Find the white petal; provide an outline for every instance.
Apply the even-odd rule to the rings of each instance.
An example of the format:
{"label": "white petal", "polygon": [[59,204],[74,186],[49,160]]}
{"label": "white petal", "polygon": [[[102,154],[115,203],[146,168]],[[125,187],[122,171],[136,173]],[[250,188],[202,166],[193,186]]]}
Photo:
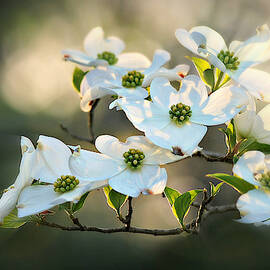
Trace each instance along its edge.
{"label": "white petal", "polygon": [[170,81],[179,81],[183,79],[183,77],[185,77],[189,71],[190,67],[187,65],[179,65],[171,69],[169,69],[162,67],[158,70],[155,72],[148,74],[149,75],[145,77],[143,81],[143,87],[148,87],[151,83],[154,78],[163,77],[169,80]]}
{"label": "white petal", "polygon": [[152,141],[155,144],[161,147],[172,151],[174,147],[176,148],[184,154],[191,155],[198,147],[198,145],[206,133],[207,131],[207,127],[189,122],[179,126],[172,122],[170,122],[167,126],[162,129],[158,130],[159,129],[147,130],[145,133],[146,137]]}
{"label": "white petal", "polygon": [[232,41],[230,44],[229,49],[230,52],[234,52],[234,53],[238,50],[239,46],[240,46],[244,43],[242,41],[234,40],[236,41]]}
{"label": "white petal", "polygon": [[160,50],[156,50],[154,54],[151,66],[144,71],[144,73],[146,77],[152,73],[157,71],[170,60],[171,57],[169,52],[168,52],[164,50],[158,49]]}
{"label": "white petal", "polygon": [[[105,88],[111,86],[115,79],[115,74],[109,70],[107,69],[104,70],[100,69],[96,69],[88,72],[84,77],[81,83],[80,89],[80,93],[83,97],[90,89],[90,96],[91,100],[93,100],[99,98],[104,95],[102,91],[101,92],[101,93],[98,92],[100,88]],[[108,92],[109,94],[109,90],[108,88]]]}
{"label": "white petal", "polygon": [[62,53],[64,56],[64,60],[69,61],[80,64],[85,66],[89,66],[91,61],[95,60],[94,59],[93,57],[90,57],[84,53],[81,52],[76,50],[63,50]]}
{"label": "white petal", "polygon": [[236,56],[239,58],[240,64],[239,69],[243,66],[246,68],[266,61],[270,59],[270,32],[268,28],[269,27],[260,27],[262,28],[258,30],[256,35],[250,38],[244,42],[239,46],[235,52]]}
{"label": "white petal", "polygon": [[216,125],[224,123],[231,119],[239,112],[244,108],[244,106],[248,104],[248,96],[243,89],[232,85],[230,86],[221,88],[210,95],[207,102],[206,102],[201,110],[196,110],[192,111],[192,115],[190,119],[192,122],[205,125]]}
{"label": "white petal", "polygon": [[258,142],[266,144],[270,144],[270,104],[266,106],[256,115],[250,134],[251,137],[255,138]]}
{"label": "white petal", "polygon": [[76,151],[76,154],[71,156],[69,161],[71,172],[80,180],[92,181],[95,180],[104,180],[109,178],[117,174],[123,170],[126,166],[109,157],[102,154],[97,153],[85,150],[80,150],[78,154]]}
{"label": "white petal", "polygon": [[149,96],[148,91],[141,87],[131,88],[120,87],[118,88],[113,88],[112,91],[120,97],[124,97],[128,99],[138,100],[142,100]]}
{"label": "white petal", "polygon": [[109,37],[106,39],[104,39],[104,33],[102,28],[100,27],[96,27],[89,32],[84,41],[84,46],[87,53],[90,57],[97,58],[97,54],[102,52],[107,51],[111,52],[117,55],[122,52],[122,51],[125,47],[125,45],[123,41],[116,37]]}
{"label": "white petal", "polygon": [[205,103],[208,97],[208,93],[205,85],[199,76],[193,75],[189,75],[182,80],[182,85],[178,94],[180,97],[180,101],[186,105],[190,105],[192,110],[197,108],[198,107],[202,107]]}
{"label": "white petal", "polygon": [[3,220],[16,206],[17,201],[21,191],[21,188],[13,186],[11,186],[6,190],[5,190],[0,200],[0,225],[3,221]]}
{"label": "white petal", "polygon": [[119,99],[110,106],[110,108],[116,106],[122,109],[126,114],[128,118],[136,128],[142,131],[153,128],[162,128],[166,126],[170,121],[168,110],[166,112],[152,102],[146,100],[142,101],[135,101],[124,99]]}
{"label": "white petal", "polygon": [[134,170],[127,169],[121,173],[109,179],[109,185],[115,190],[123,194],[133,197],[138,197],[142,192],[152,194],[162,193],[166,185],[167,177],[166,171],[156,166],[145,165],[141,169],[132,171]]}
{"label": "white petal", "polygon": [[255,189],[248,192],[241,196],[240,197],[237,202],[237,207],[242,215],[245,216],[241,219],[237,221],[239,221],[243,223],[249,223],[262,222],[269,218],[270,218],[270,198],[269,193],[266,193],[260,190]]}
{"label": "white petal", "polygon": [[266,72],[260,70],[249,68],[248,69],[236,71],[237,72],[231,72],[230,76],[238,83],[244,87],[255,97],[264,101],[269,102],[270,102],[270,74]]}
{"label": "white petal", "polygon": [[147,68],[151,65],[151,61],[144,55],[140,53],[132,52],[134,53],[123,53],[117,56],[118,58],[118,60],[116,64],[117,67],[127,68],[134,69],[142,69]]}
{"label": "white petal", "polygon": [[23,155],[26,152],[30,153],[34,151],[35,149],[35,148],[33,144],[30,139],[26,138],[28,137],[21,136],[21,150]]}
{"label": "white petal", "polygon": [[40,135],[38,142],[37,153],[40,164],[45,166],[45,170],[41,170],[39,177],[42,181],[50,183],[54,183],[57,178],[62,175],[70,175],[69,164],[69,159],[72,153],[70,149],[61,141],[55,138],[51,137],[44,136]]}
{"label": "white petal", "polygon": [[264,158],[265,160],[265,156],[262,152],[256,151],[250,151],[243,154],[234,166],[233,169],[233,173],[244,179],[252,184],[258,185],[259,183],[255,180],[254,175],[256,173],[260,172],[265,167],[265,163]]}
{"label": "white petal", "polygon": [[164,111],[164,113],[168,114],[171,105],[179,103],[180,97],[179,93],[176,89],[172,87],[168,79],[164,78],[155,78],[152,82],[150,88],[150,92],[151,98],[154,104],[159,107],[159,109]]}
{"label": "white petal", "polygon": [[176,37],[180,43],[188,49],[192,51],[193,53],[198,54],[198,50],[197,52],[199,46],[203,45],[212,53],[216,55],[222,50],[226,50],[227,48],[224,40],[221,35],[217,33],[217,32],[210,28],[205,26],[199,26],[192,28],[188,33],[185,29],[180,29],[176,30]]}

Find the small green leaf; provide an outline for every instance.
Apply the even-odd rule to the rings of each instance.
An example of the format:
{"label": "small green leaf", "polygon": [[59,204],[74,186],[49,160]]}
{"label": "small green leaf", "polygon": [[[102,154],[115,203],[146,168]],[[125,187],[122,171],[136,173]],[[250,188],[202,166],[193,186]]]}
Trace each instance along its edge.
{"label": "small green leaf", "polygon": [[[220,89],[223,85],[225,85],[229,80],[230,82],[230,78],[231,79],[229,75],[225,74],[224,76],[223,74],[223,78],[222,82],[219,86]],[[217,67],[216,70],[216,77],[218,78],[221,72]]]}
{"label": "small green leaf", "polygon": [[209,174],[205,176],[209,177],[214,178],[226,183],[233,187],[235,190],[242,194],[246,193],[247,192],[256,188],[257,187],[252,184],[239,177],[221,173],[217,173],[215,174]]}
{"label": "small green leaf", "polygon": [[205,79],[204,75],[204,71],[210,69],[211,69],[211,65],[206,60],[199,58],[195,57],[191,57],[187,56],[188,59],[192,61],[195,66],[196,70],[198,71],[199,75],[204,82],[205,83],[210,87],[211,87]]}
{"label": "small green leaf", "polygon": [[269,144],[265,144],[259,143],[255,141],[255,142],[252,143],[247,146],[246,145],[245,152],[247,151],[251,151],[255,150],[260,151],[267,155],[270,154],[270,146]]}
{"label": "small green leaf", "polygon": [[192,190],[185,193],[184,193],[177,198],[176,199],[173,206],[174,207],[174,211],[181,225],[184,227],[184,217],[187,215],[190,208],[191,203],[195,200],[196,196],[203,190]]}
{"label": "small green leaf", "polygon": [[0,226],[0,228],[18,228],[24,225],[25,223],[30,222],[34,222],[39,219],[35,216],[30,216],[22,218],[18,218],[17,214],[18,212],[17,208],[15,208],[9,215],[4,218],[3,222]]}
{"label": "small green leaf", "polygon": [[76,91],[80,92],[80,88],[81,82],[84,77],[87,73],[88,72],[85,72],[79,68],[77,67],[76,66],[73,72],[73,77],[72,79],[73,85]]}
{"label": "small green leaf", "polygon": [[225,183],[223,182],[222,182],[216,185],[216,186],[211,182],[209,182],[211,187],[211,196],[214,197],[215,197],[220,190],[221,186]]}
{"label": "small green leaf", "polygon": [[107,203],[110,207],[116,211],[119,216],[120,214],[120,210],[123,205],[126,201],[128,197],[128,196],[125,195],[118,192],[114,190],[109,186],[107,186],[104,188],[104,192],[107,199]]}
{"label": "small green leaf", "polygon": [[226,143],[230,153],[233,152],[234,149],[236,144],[236,133],[233,120],[231,120],[231,121],[226,128],[227,129],[220,129],[220,131],[221,131],[225,134],[226,138]]}
{"label": "small green leaf", "polygon": [[238,152],[239,152],[239,155],[242,155],[244,152],[249,151],[250,148],[255,141],[255,139],[253,138],[246,138],[248,139],[244,139],[240,144]]}
{"label": "small green leaf", "polygon": [[90,192],[88,192],[84,194],[80,199],[78,203],[74,203],[72,207],[72,212],[74,213],[78,211],[82,208],[87,197],[89,193]]}
{"label": "small green leaf", "polygon": [[207,69],[203,71],[203,75],[206,82],[210,87],[212,90],[215,84],[215,79],[214,74],[212,69]]}
{"label": "small green leaf", "polygon": [[164,190],[164,192],[171,206],[173,205],[176,199],[177,198],[182,194],[176,190],[169,187],[166,187]]}
{"label": "small green leaf", "polygon": [[58,208],[60,211],[63,210],[70,211],[71,205],[71,203],[70,202],[66,202],[64,203],[59,205]]}

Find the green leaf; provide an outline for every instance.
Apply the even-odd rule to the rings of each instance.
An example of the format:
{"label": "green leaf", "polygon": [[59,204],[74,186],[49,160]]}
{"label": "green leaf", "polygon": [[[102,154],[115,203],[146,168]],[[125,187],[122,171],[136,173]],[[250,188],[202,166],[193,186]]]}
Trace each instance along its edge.
{"label": "green leaf", "polygon": [[227,129],[220,129],[220,131],[221,131],[225,134],[226,138],[226,142],[227,146],[228,147],[230,151],[228,152],[233,152],[234,149],[236,144],[236,133],[234,123],[232,119],[231,121],[226,128]]}
{"label": "green leaf", "polygon": [[63,210],[65,210],[69,212],[71,208],[71,202],[66,202],[64,203],[59,205],[58,208],[60,211]]}
{"label": "green leaf", "polygon": [[[230,78],[231,79],[229,75],[225,74],[224,73],[222,82],[219,86],[220,89],[223,85],[225,85],[229,80],[230,82]],[[221,72],[217,67],[216,70],[216,77],[218,78]]]}
{"label": "green leaf", "polygon": [[15,208],[9,215],[4,218],[3,222],[0,226],[0,228],[18,228],[24,225],[25,223],[30,222],[34,222],[39,219],[35,216],[30,216],[22,218],[18,218],[17,214],[18,212],[17,208]]}
{"label": "green leaf", "polygon": [[169,187],[166,187],[164,190],[164,192],[171,206],[173,205],[176,199],[177,198],[182,194],[176,190]]}
{"label": "green leaf", "polygon": [[84,194],[80,199],[78,203],[74,203],[72,207],[72,212],[74,213],[78,211],[82,208],[87,197],[89,193],[90,192],[88,192]]}
{"label": "green leaf", "polygon": [[203,75],[206,82],[210,87],[212,90],[215,84],[215,79],[214,74],[212,69],[207,69],[203,71]]}
{"label": "green leaf", "polygon": [[195,200],[196,196],[203,190],[192,190],[185,193],[184,193],[177,198],[176,199],[173,206],[177,217],[181,225],[184,227],[184,217],[187,215],[190,208],[191,203]]}
{"label": "green leaf", "polygon": [[265,144],[259,143],[255,141],[256,142],[250,143],[247,147],[246,145],[245,152],[247,151],[251,151],[255,150],[263,152],[265,154],[270,154],[270,146],[269,144]]}
{"label": "green leaf", "polygon": [[199,75],[204,82],[210,87],[212,87],[206,80],[204,76],[204,71],[210,69],[211,69],[211,65],[206,60],[199,58],[195,57],[191,57],[187,56],[186,58],[187,58],[192,61],[195,66],[196,70],[198,71]]}
{"label": "green leaf", "polygon": [[247,192],[256,188],[257,187],[252,184],[239,177],[221,173],[217,173],[215,174],[208,174],[207,177],[209,177],[214,178],[226,183],[231,186],[237,191],[242,194],[246,193]]}
{"label": "green leaf", "polygon": [[246,138],[248,139],[244,139],[240,144],[239,149],[238,151],[241,156],[244,152],[249,151],[249,149],[255,141],[255,139],[253,138]]}
{"label": "green leaf", "polygon": [[72,79],[73,85],[76,91],[80,92],[80,88],[81,82],[84,77],[87,73],[89,71],[85,72],[79,68],[77,67],[76,66],[73,72],[73,77]]}
{"label": "green leaf", "polygon": [[104,192],[107,199],[107,203],[110,207],[116,211],[119,216],[120,214],[120,210],[123,205],[126,201],[128,197],[128,196],[125,195],[118,192],[114,190],[109,186],[107,186],[104,188]]}
{"label": "green leaf", "polygon": [[225,183],[223,182],[222,182],[216,185],[216,186],[211,182],[209,182],[211,187],[211,196],[214,197],[215,197],[220,190],[221,186]]}

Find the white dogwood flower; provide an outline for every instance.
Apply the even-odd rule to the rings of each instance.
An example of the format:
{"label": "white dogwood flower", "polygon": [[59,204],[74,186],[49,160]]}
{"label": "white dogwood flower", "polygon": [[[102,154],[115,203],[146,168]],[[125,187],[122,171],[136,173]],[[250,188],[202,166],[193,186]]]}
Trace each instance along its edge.
{"label": "white dogwood flower", "polygon": [[22,156],[19,173],[14,184],[5,190],[0,200],[0,224],[2,223],[4,218],[15,208],[20,194],[23,189],[27,186],[31,185],[33,178],[33,172],[36,165],[36,154],[35,149],[33,145],[29,139],[25,137],[21,137],[21,144]]}
{"label": "white dogwood flower", "polygon": [[250,151],[243,154],[235,165],[234,164],[233,172],[240,177],[250,183],[259,187],[244,194],[238,199],[237,203],[237,207],[240,211],[242,218],[238,221],[245,223],[250,223],[265,224],[270,225],[270,158],[266,156],[261,152],[257,151]]}
{"label": "white dogwood flower", "polygon": [[181,152],[190,155],[197,149],[199,143],[207,132],[207,126],[218,125],[223,123],[229,120],[242,109],[247,102],[247,96],[241,88],[235,86],[225,87],[215,92],[208,97],[208,93],[206,87],[199,77],[194,75],[189,75],[182,80],[182,85],[179,91],[172,87],[167,79],[163,78],[155,78],[152,82],[150,89],[150,94],[153,102],[147,100],[134,102],[130,100],[120,99],[111,104],[110,108],[117,106],[124,110],[128,118],[133,124],[138,129],[145,132],[145,136],[155,144],[163,148],[170,150],[176,148]]}
{"label": "white dogwood flower", "polygon": [[[159,167],[161,165],[176,161],[185,158],[186,156],[182,157],[174,155],[169,151],[161,148],[153,144],[144,136],[134,136],[127,138],[125,143],[120,142],[117,138],[107,135],[102,135],[97,138],[95,144],[97,149],[103,154],[114,160],[121,168],[121,172],[112,177],[108,178],[109,184],[113,189],[121,193],[129,196],[136,197],[142,193],[145,195],[162,193],[166,185],[167,179],[167,174],[165,169]],[[91,164],[85,157],[85,164],[77,164],[76,168],[79,172],[82,170],[81,166],[85,167],[85,173],[87,174],[86,170],[89,169],[89,175],[91,175]],[[103,170],[109,170],[106,166]],[[75,166],[72,168],[76,171]]]}
{"label": "white dogwood flower", "polygon": [[112,36],[104,39],[104,30],[100,27],[96,27],[91,30],[87,35],[84,41],[84,48],[86,53],[81,52],[76,50],[63,50],[64,59],[84,66],[108,66],[120,68],[145,68],[149,67],[151,63],[147,57],[140,53],[122,53],[125,47],[124,43],[121,39]]}
{"label": "white dogwood flower", "polygon": [[184,29],[176,29],[176,37],[182,45],[194,53],[207,59],[213,65],[229,76],[235,81],[245,88],[253,95],[257,98],[267,101],[270,101],[270,93],[269,89],[270,83],[270,74],[262,71],[251,68],[270,59],[270,32],[267,25],[263,25],[257,29],[257,34],[243,42],[237,41],[232,41],[228,49],[221,35],[209,27],[203,26],[194,27],[189,32]]}
{"label": "white dogwood flower", "polygon": [[[21,193],[17,204],[18,212],[18,216],[22,217],[39,213],[49,209],[57,205],[67,202],[77,202],[83,194],[91,190],[99,188],[108,184],[107,178],[111,177],[120,172],[122,168],[112,159],[101,154],[84,150],[80,150],[80,147],[76,147],[72,150],[58,139],[44,136],[40,136],[38,142],[37,150],[36,151],[38,163],[35,179],[39,180],[38,184],[35,184],[24,188]],[[84,154],[80,154],[80,152],[87,153],[87,159]],[[77,164],[80,164],[80,170],[77,169]],[[85,171],[90,174],[85,175]],[[86,163],[89,167],[86,169]],[[75,167],[75,171],[71,168]]]}
{"label": "white dogwood flower", "polygon": [[189,69],[189,65],[179,65],[172,69],[167,69],[163,67],[170,59],[170,54],[164,50],[156,50],[154,54],[152,63],[150,67],[146,69],[138,69],[130,71],[131,70],[124,69],[116,71],[111,69],[99,69],[93,70],[87,73],[82,80],[80,89],[81,101],[80,106],[82,110],[86,112],[91,109],[92,101],[107,95],[118,95],[116,96],[136,100],[142,100],[147,97],[149,93],[145,88],[149,86],[152,80],[157,77],[166,77],[171,81],[175,80],[179,81],[188,74]]}
{"label": "white dogwood flower", "polygon": [[237,136],[239,140],[245,138],[252,138],[256,141],[260,143],[266,144],[270,144],[270,103],[258,111],[256,109],[256,104],[254,98],[250,97],[248,106],[241,112],[234,117],[234,123],[236,131]]}

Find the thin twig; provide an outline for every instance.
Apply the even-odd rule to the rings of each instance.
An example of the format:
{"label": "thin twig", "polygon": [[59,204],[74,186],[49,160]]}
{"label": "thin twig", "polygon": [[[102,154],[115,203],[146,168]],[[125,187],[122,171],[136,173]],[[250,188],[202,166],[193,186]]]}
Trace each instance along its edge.
{"label": "thin twig", "polygon": [[87,142],[92,144],[94,142],[91,139],[83,137],[77,135],[72,133],[69,129],[62,124],[60,124],[60,128],[70,136],[73,138],[78,140],[81,141]]}
{"label": "thin twig", "polygon": [[[178,235],[185,231],[189,233],[197,233],[195,229],[197,219],[195,219],[185,226],[185,230],[181,228],[167,229],[146,229],[142,228],[132,227],[127,228],[126,226],[117,228],[106,228],[92,227],[82,226],[84,225],[78,226],[63,226],[55,223],[51,223],[45,220],[39,220],[37,224],[54,228],[60,229],[66,231],[90,231],[104,233],[114,233],[125,232],[139,234],[146,234],[155,236],[159,236]],[[204,214],[204,219],[208,217],[210,214],[221,213],[232,211],[236,211],[237,209],[235,205],[226,205],[220,206],[210,207],[208,212]]]}
{"label": "thin twig", "polygon": [[199,151],[192,156],[197,157],[201,157],[210,162],[224,162],[228,163],[233,164],[233,161],[231,157],[226,155],[225,156],[219,153],[204,150],[200,150],[202,151]]}
{"label": "thin twig", "polygon": [[95,108],[96,108],[100,100],[101,99],[97,99],[93,101],[92,107],[90,111],[88,113],[88,127],[89,137],[92,142],[96,141],[95,140],[94,127],[93,121]]}
{"label": "thin twig", "polygon": [[202,215],[203,217],[204,212],[206,209],[206,207],[208,199],[207,191],[205,188],[203,191],[203,199],[201,203],[199,208],[195,226],[198,231],[199,231],[199,227],[202,220]]}
{"label": "thin twig", "polygon": [[132,197],[129,197],[128,200],[128,213],[126,217],[126,230],[129,230],[130,228],[132,216],[133,211],[132,204]]}

